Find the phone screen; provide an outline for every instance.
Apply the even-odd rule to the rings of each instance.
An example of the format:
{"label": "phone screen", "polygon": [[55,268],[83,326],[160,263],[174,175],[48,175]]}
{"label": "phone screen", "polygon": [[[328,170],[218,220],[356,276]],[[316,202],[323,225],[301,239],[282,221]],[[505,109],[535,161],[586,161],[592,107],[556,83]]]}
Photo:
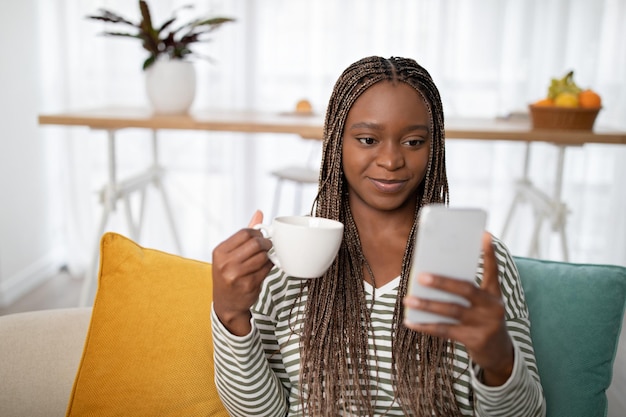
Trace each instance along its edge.
{"label": "phone screen", "polygon": [[[409,279],[409,294],[422,298],[431,299],[468,305],[466,300],[456,295],[420,285],[416,280],[420,273],[425,272],[457,279],[474,282],[481,251],[482,236],[486,225],[486,211],[476,208],[452,208],[437,204],[423,207],[420,216],[413,259]],[[406,309],[405,313],[408,321],[418,323],[426,323],[439,322],[454,323],[455,320],[439,315],[414,309]]]}

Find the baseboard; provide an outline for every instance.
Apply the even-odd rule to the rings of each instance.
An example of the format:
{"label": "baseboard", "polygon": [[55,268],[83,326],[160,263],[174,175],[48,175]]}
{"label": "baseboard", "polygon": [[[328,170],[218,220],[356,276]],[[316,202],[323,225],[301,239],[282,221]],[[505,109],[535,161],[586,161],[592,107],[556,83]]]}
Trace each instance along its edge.
{"label": "baseboard", "polygon": [[57,274],[62,265],[59,255],[55,250],[46,255],[15,274],[0,280],[0,308],[6,307],[34,288]]}

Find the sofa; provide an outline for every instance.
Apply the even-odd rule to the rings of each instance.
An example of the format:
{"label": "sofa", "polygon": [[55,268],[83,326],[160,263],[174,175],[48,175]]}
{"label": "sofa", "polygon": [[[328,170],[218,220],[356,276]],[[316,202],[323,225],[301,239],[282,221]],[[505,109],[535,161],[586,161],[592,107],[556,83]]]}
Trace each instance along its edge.
{"label": "sofa", "polygon": [[[135,416],[226,416],[213,385],[212,343],[210,336],[211,269],[209,264],[142,247],[120,235],[108,233],[102,238],[98,289],[93,307],[37,311],[0,316],[0,417],[100,416],[129,415]],[[532,324],[531,333],[546,399],[548,416],[589,417],[608,415],[606,391],[611,382],[612,372],[626,302],[626,268],[608,265],[586,265],[516,257],[515,262],[520,273]]]}
{"label": "sofa", "polygon": [[91,308],[86,307],[37,311],[0,316],[0,416],[48,417],[65,415],[69,397],[82,354],[91,314]]}

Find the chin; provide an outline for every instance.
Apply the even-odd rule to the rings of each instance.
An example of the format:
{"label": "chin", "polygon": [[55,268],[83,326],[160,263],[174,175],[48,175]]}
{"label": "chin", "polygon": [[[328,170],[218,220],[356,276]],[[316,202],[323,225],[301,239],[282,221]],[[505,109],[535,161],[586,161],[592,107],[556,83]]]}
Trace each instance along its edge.
{"label": "chin", "polygon": [[377,210],[390,212],[393,211],[401,211],[411,209],[412,211],[415,207],[415,199],[411,197],[409,198],[401,198],[397,196],[392,197],[390,196],[387,198],[379,198],[372,200],[369,205],[373,208]]}

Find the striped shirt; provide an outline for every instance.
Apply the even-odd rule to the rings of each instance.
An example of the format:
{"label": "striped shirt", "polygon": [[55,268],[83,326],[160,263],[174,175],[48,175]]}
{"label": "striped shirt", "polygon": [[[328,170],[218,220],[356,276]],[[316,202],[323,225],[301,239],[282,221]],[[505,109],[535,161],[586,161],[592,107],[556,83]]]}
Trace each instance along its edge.
{"label": "striped shirt", "polygon": [[[306,289],[299,299],[301,281],[287,277],[280,271],[274,268],[265,280],[259,299],[253,308],[252,330],[248,335],[239,337],[231,334],[212,312],[216,384],[221,400],[232,416],[303,416],[299,397],[299,373],[300,369],[299,332],[302,326],[302,315],[306,301]],[[505,246],[494,238],[502,293],[505,305],[507,327],[514,343],[515,355],[513,373],[507,382],[498,388],[483,385],[476,376],[479,370],[471,364],[464,346],[457,343],[454,348],[454,391],[457,403],[463,415],[492,416],[545,416],[545,406],[530,336],[528,314],[517,270]],[[391,322],[395,306],[400,277],[375,290],[368,283],[364,282],[369,305],[372,309],[369,364],[371,393],[376,415],[397,416],[404,415],[394,395],[391,374]],[[482,280],[482,263],[477,270],[477,283]]]}

